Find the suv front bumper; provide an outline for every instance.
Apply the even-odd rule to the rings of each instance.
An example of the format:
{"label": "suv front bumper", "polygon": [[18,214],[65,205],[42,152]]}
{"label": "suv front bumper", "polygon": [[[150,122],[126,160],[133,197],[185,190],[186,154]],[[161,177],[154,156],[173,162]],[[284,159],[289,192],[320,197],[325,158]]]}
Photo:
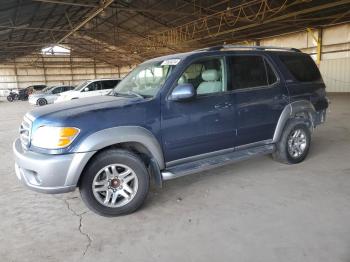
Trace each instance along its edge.
{"label": "suv front bumper", "polygon": [[88,161],[95,152],[96,151],[90,152],[55,155],[44,154],[23,150],[20,140],[18,138],[13,145],[13,150],[15,158],[15,169],[18,179],[22,181],[26,186],[35,191],[54,194],[57,193],[62,193],[74,191],[82,171]]}

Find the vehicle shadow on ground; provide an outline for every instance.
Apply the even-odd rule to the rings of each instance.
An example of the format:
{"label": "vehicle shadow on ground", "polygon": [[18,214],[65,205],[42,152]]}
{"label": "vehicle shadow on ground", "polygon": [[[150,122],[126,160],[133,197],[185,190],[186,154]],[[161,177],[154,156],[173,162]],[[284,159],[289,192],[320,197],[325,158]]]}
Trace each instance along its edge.
{"label": "vehicle shadow on ground", "polygon": [[[220,167],[178,178],[164,182],[162,188],[158,188],[153,184],[150,190],[148,198],[142,208],[143,209],[147,209],[162,203],[176,201],[182,201],[182,198],[186,198],[186,193],[188,197],[193,194],[187,192],[193,187],[195,187],[200,191],[210,185],[213,187],[219,186],[220,180],[221,180],[228,176],[243,176],[248,173],[252,174],[256,174],[260,172],[262,166],[266,164],[267,161],[273,162],[271,155],[267,155],[265,156],[261,156]],[[254,165],[252,165],[252,161],[254,161]],[[275,164],[280,165],[280,164],[275,162]],[[196,185],[196,184],[198,184],[198,189]],[[202,185],[209,185],[205,186]]]}

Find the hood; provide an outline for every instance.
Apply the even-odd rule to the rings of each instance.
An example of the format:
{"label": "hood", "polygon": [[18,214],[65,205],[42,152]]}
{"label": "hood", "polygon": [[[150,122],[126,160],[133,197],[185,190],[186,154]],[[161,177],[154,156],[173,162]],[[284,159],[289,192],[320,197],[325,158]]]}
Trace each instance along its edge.
{"label": "hood", "polygon": [[45,120],[62,122],[60,120],[71,118],[83,114],[88,114],[94,111],[98,111],[122,107],[132,104],[140,100],[140,98],[120,97],[111,96],[105,95],[107,96],[99,96],[83,98],[67,101],[63,103],[51,104],[44,107],[37,108],[33,110],[28,113],[29,116],[35,119],[41,118],[45,118]]}

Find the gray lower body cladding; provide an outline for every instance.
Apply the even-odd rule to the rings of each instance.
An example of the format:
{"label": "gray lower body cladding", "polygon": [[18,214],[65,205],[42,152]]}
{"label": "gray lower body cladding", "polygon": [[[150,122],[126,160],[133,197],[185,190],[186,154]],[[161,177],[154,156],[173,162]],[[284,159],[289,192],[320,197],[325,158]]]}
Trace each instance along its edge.
{"label": "gray lower body cladding", "polygon": [[42,154],[23,150],[20,140],[18,138],[13,145],[13,150],[15,158],[15,169],[17,177],[28,187],[33,190],[44,193],[63,193],[75,190],[78,180],[83,169],[88,161],[95,152],[90,152],[56,155]]}

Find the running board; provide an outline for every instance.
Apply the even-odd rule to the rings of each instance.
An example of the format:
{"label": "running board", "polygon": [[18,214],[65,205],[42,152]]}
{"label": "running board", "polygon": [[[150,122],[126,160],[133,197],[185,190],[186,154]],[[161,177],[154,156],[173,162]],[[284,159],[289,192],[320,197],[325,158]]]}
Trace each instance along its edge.
{"label": "running board", "polygon": [[162,180],[168,180],[191,174],[197,173],[228,164],[237,162],[241,161],[257,156],[262,155],[269,154],[273,152],[275,148],[273,144],[272,144],[236,151],[216,156],[206,158],[182,164],[167,168],[166,170],[162,172]]}

